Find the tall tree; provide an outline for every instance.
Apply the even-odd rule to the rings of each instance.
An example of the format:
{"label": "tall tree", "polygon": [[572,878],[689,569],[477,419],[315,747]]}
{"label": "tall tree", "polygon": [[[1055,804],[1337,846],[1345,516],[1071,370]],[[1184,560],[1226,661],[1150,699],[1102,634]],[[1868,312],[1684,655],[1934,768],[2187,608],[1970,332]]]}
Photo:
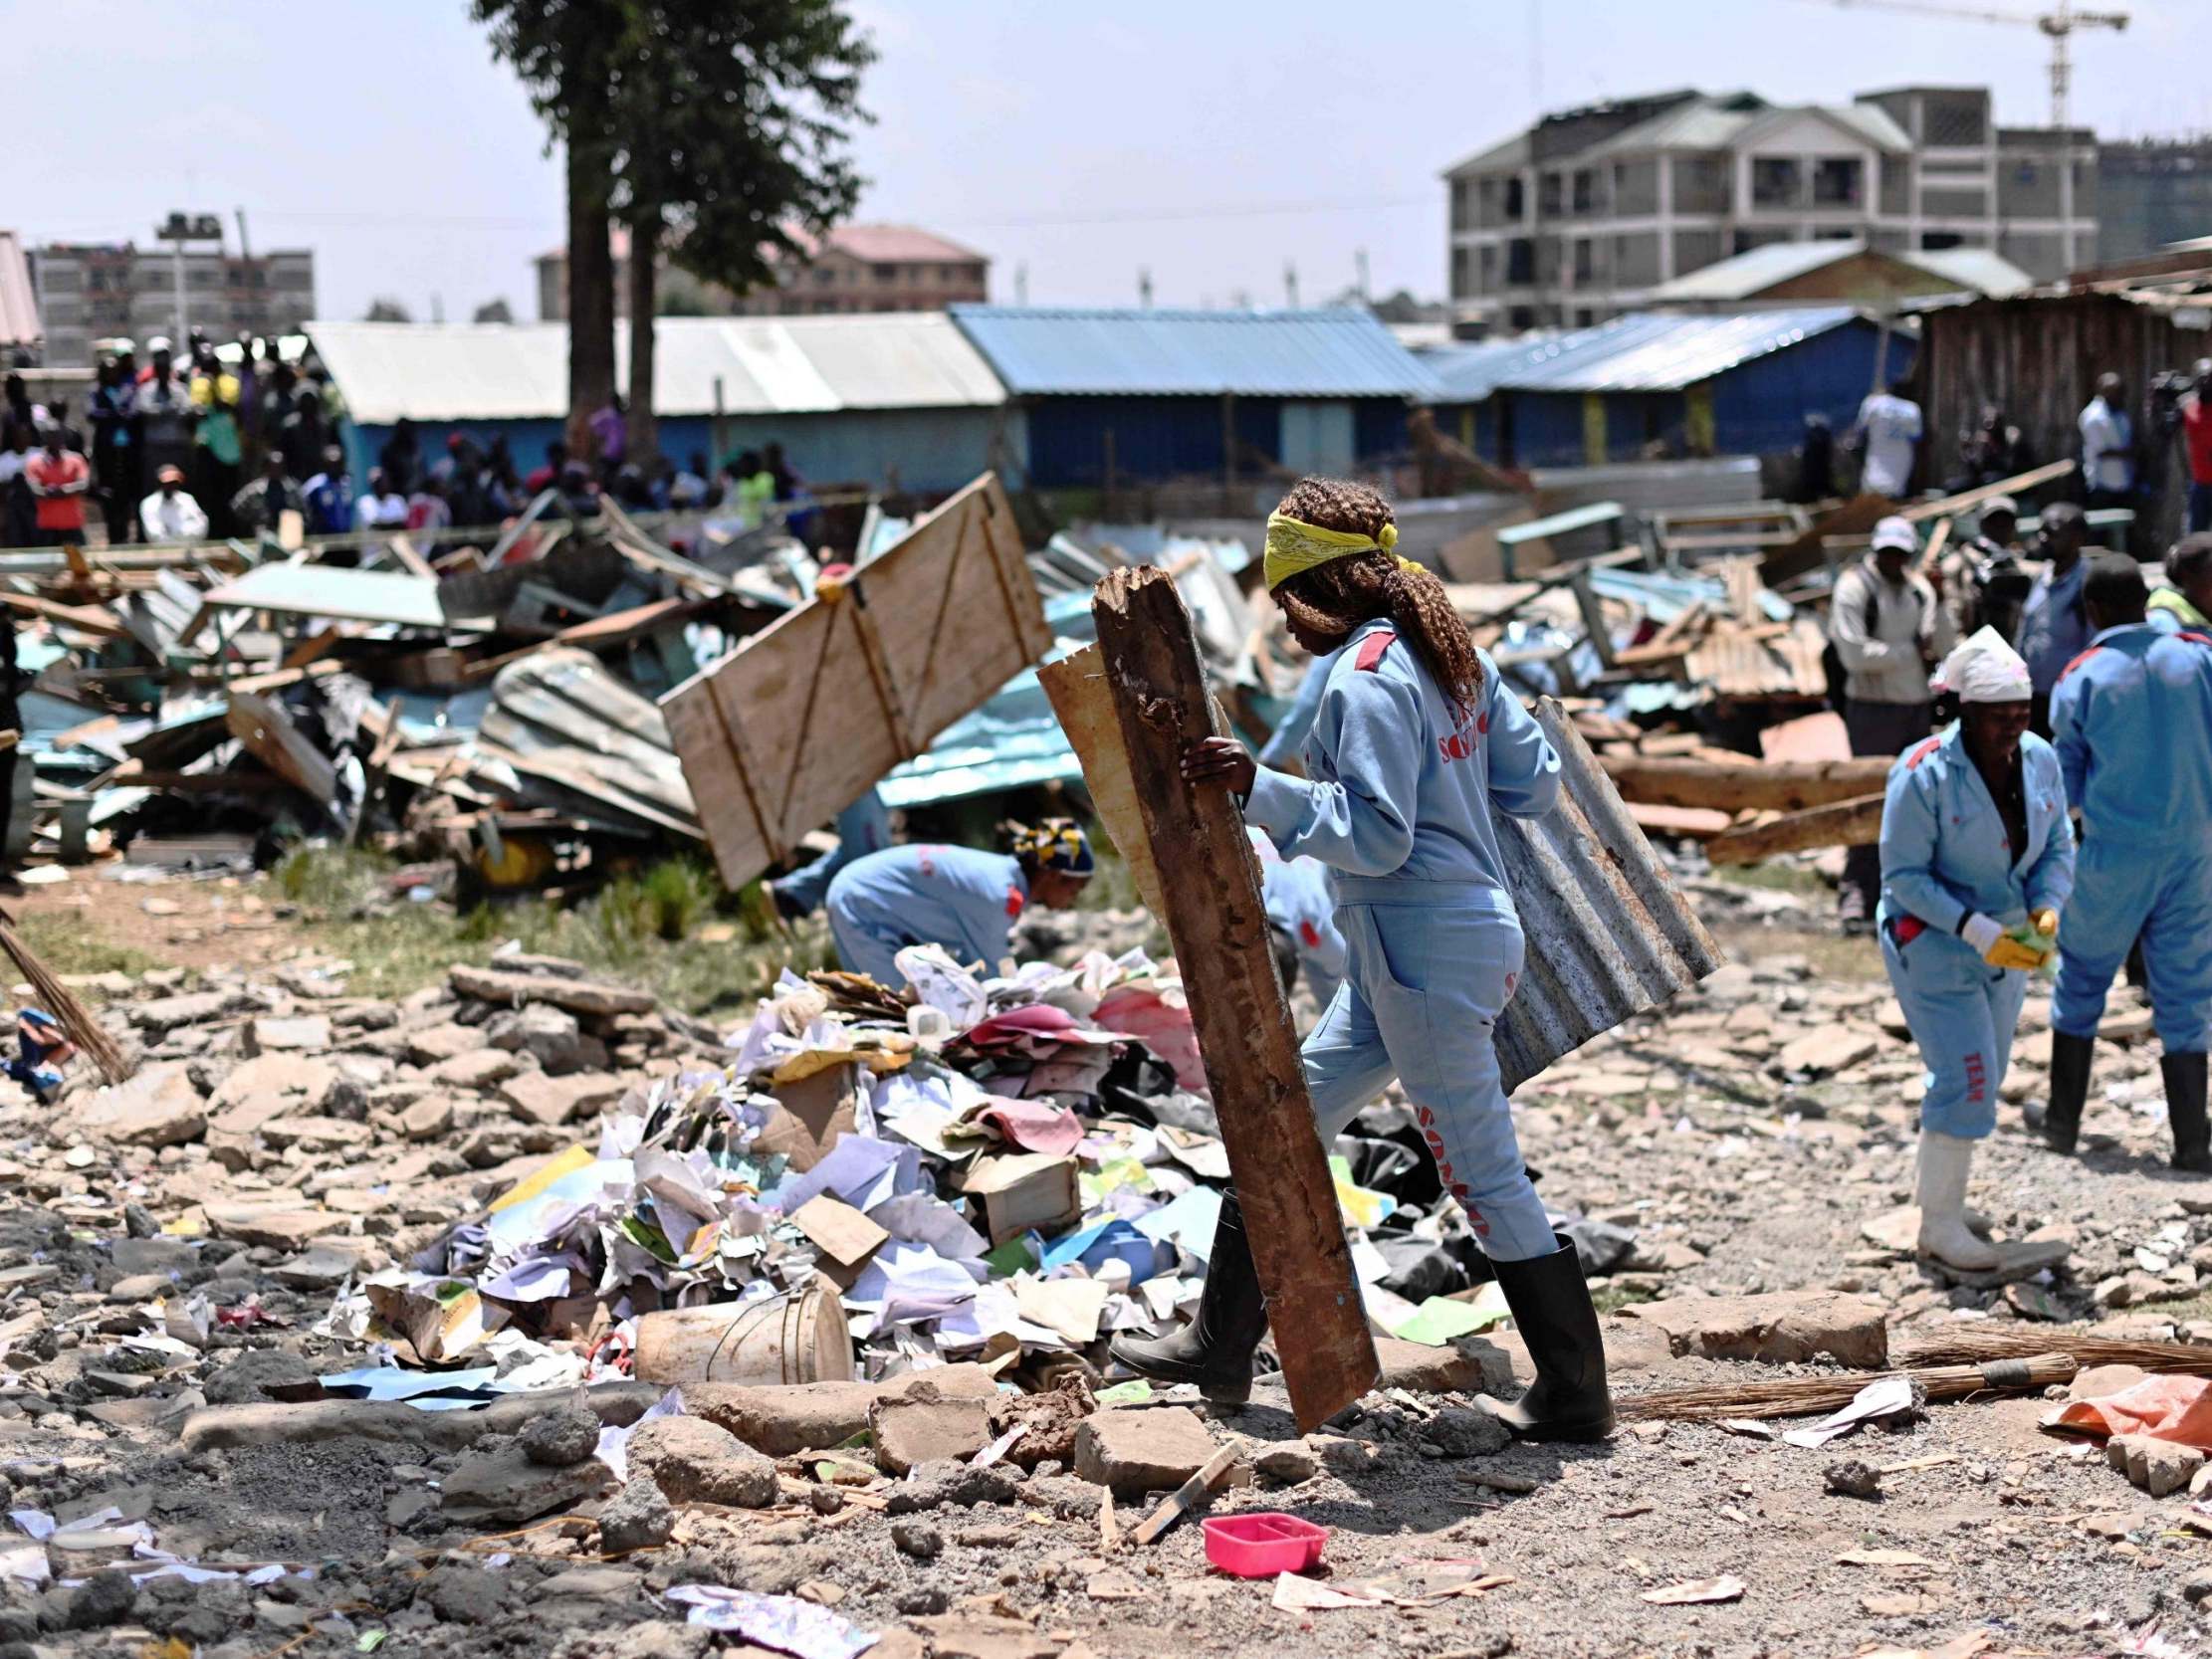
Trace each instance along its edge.
{"label": "tall tree", "polygon": [[615,214],[629,227],[630,436],[634,450],[648,457],[657,450],[654,398],[658,268],[663,250],[678,268],[739,293],[775,279],[776,263],[804,259],[814,238],[853,210],[863,183],[846,151],[852,125],[870,118],[859,104],[860,77],[876,54],[837,0],[750,0],[745,6],[706,6],[675,0],[628,0],[629,25],[618,58],[612,125],[617,136]]}
{"label": "tall tree", "polygon": [[478,306],[473,312],[472,321],[476,323],[511,323],[514,319],[512,308],[503,296]]}
{"label": "tall tree", "polygon": [[621,43],[632,21],[627,0],[471,0],[476,21],[488,25],[494,54],[514,67],[549,128],[548,152],[557,142],[563,146],[567,204],[568,369],[569,403],[567,441],[572,455],[590,455],[589,415],[610,400],[614,389],[614,290],[609,224],[616,145],[611,120]]}
{"label": "tall tree", "polygon": [[681,268],[740,292],[774,279],[775,261],[803,259],[815,237],[854,208],[862,185],[846,154],[850,126],[868,118],[858,104],[860,75],[876,54],[836,0],[752,0],[730,7],[675,0],[471,0],[477,20],[489,25],[495,54],[516,68],[553,139],[565,145],[568,203],[570,445],[575,454],[589,454],[588,415],[612,397],[614,279],[608,228],[617,217],[630,231],[628,295],[632,322],[629,376],[631,445],[642,456],[658,448],[653,401],[658,261],[664,249]]}
{"label": "tall tree", "polygon": [[411,322],[411,315],[406,307],[398,300],[388,297],[379,297],[372,299],[363,320],[375,322]]}

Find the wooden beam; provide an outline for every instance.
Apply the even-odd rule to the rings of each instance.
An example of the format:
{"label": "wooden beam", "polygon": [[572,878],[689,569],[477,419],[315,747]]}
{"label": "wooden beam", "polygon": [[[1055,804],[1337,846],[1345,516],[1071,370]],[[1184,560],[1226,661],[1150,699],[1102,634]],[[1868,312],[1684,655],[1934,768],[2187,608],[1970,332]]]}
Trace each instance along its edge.
{"label": "wooden beam", "polygon": [[1630,754],[1601,756],[1601,763],[1626,801],[1688,808],[1795,811],[1861,798],[1882,789],[1893,758],[1878,756],[1835,761],[1761,763],[1745,755],[1747,764]]}
{"label": "wooden beam", "polygon": [[1213,714],[1192,623],[1172,579],[1155,568],[1135,567],[1110,572],[1093,599],[1099,647],[1165,903],[1163,916],[1182,967],[1193,1019],[1278,1344],[1293,1411],[1301,1431],[1310,1432],[1373,1385],[1380,1369],[1356,1283],[1332,1177],[1319,1141],[1288,1007],[1275,969],[1257,869],[1239,810],[1225,790],[1187,787],[1179,769],[1185,744],[1213,732]]}
{"label": "wooden beam", "polygon": [[1105,830],[1128,866],[1140,899],[1155,917],[1166,913],[1142,810],[1136,794],[1113,698],[1096,645],[1090,645],[1038,670],[1038,679],[1081,765],[1093,805]]}
{"label": "wooden beam", "polygon": [[1871,845],[1879,841],[1884,796],[1876,794],[1825,805],[1724,832],[1706,843],[1707,858],[1715,865],[1755,863],[1782,853],[1835,846]]}
{"label": "wooden beam", "polygon": [[273,771],[316,800],[329,805],[335,797],[336,773],[332,764],[299,733],[288,714],[275,702],[234,690],[230,697],[226,717],[228,727],[244,746]]}
{"label": "wooden beam", "polygon": [[1901,509],[1896,515],[1912,522],[1954,515],[1976,507],[1998,496],[2015,496],[2070,475],[2077,469],[2077,460],[2067,458],[1970,491]]}

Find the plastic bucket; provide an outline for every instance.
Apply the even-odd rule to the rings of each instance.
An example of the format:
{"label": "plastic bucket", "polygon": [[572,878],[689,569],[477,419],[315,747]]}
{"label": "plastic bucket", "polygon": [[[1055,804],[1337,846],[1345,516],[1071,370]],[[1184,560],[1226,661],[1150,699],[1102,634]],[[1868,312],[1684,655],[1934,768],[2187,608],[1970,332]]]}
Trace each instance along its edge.
{"label": "plastic bucket", "polygon": [[634,1374],[641,1380],[666,1384],[704,1381],[770,1385],[853,1379],[852,1343],[836,1288],[819,1278],[803,1290],[746,1303],[724,1303],[644,1314],[637,1323]]}

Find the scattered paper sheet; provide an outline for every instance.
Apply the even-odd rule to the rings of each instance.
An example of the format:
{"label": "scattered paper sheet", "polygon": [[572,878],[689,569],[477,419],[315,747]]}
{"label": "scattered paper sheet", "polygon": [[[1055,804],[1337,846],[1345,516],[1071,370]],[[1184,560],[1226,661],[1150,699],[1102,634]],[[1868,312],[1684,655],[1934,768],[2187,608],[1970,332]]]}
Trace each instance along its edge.
{"label": "scattered paper sheet", "polygon": [[1784,1431],[1781,1438],[1785,1443],[1802,1448],[1817,1448],[1852,1430],[1863,1422],[1912,1409],[1915,1403],[1912,1379],[1903,1373],[1880,1378],[1861,1389],[1850,1404],[1813,1426]]}
{"label": "scattered paper sheet", "polygon": [[1675,1583],[1642,1592],[1639,1598],[1645,1602],[1661,1605],[1695,1604],[1732,1601],[1741,1597],[1747,1589],[1744,1581],[1732,1575],[1724,1575],[1713,1578]]}
{"label": "scattered paper sheet", "polygon": [[856,1659],[881,1638],[864,1631],[829,1610],[791,1596],[765,1594],[709,1584],[672,1585],[665,1593],[668,1599],[689,1606],[688,1623],[718,1630],[737,1632],[749,1641],[800,1659]]}

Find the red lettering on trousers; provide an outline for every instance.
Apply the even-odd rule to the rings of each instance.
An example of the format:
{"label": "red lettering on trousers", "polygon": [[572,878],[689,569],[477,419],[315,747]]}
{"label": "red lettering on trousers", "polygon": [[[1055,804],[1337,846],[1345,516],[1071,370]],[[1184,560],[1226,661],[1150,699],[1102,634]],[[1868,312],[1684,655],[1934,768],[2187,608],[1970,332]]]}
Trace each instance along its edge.
{"label": "red lettering on trousers", "polygon": [[1426,1128],[1434,1124],[1435,1120],[1433,1112],[1426,1108],[1417,1108],[1417,1121],[1422,1127]]}
{"label": "red lettering on trousers", "polygon": [[1986,1069],[1983,1057],[1978,1051],[1968,1055],[1965,1064],[1968,1099],[1970,1103],[1979,1104],[1984,1100],[1986,1088]]}

